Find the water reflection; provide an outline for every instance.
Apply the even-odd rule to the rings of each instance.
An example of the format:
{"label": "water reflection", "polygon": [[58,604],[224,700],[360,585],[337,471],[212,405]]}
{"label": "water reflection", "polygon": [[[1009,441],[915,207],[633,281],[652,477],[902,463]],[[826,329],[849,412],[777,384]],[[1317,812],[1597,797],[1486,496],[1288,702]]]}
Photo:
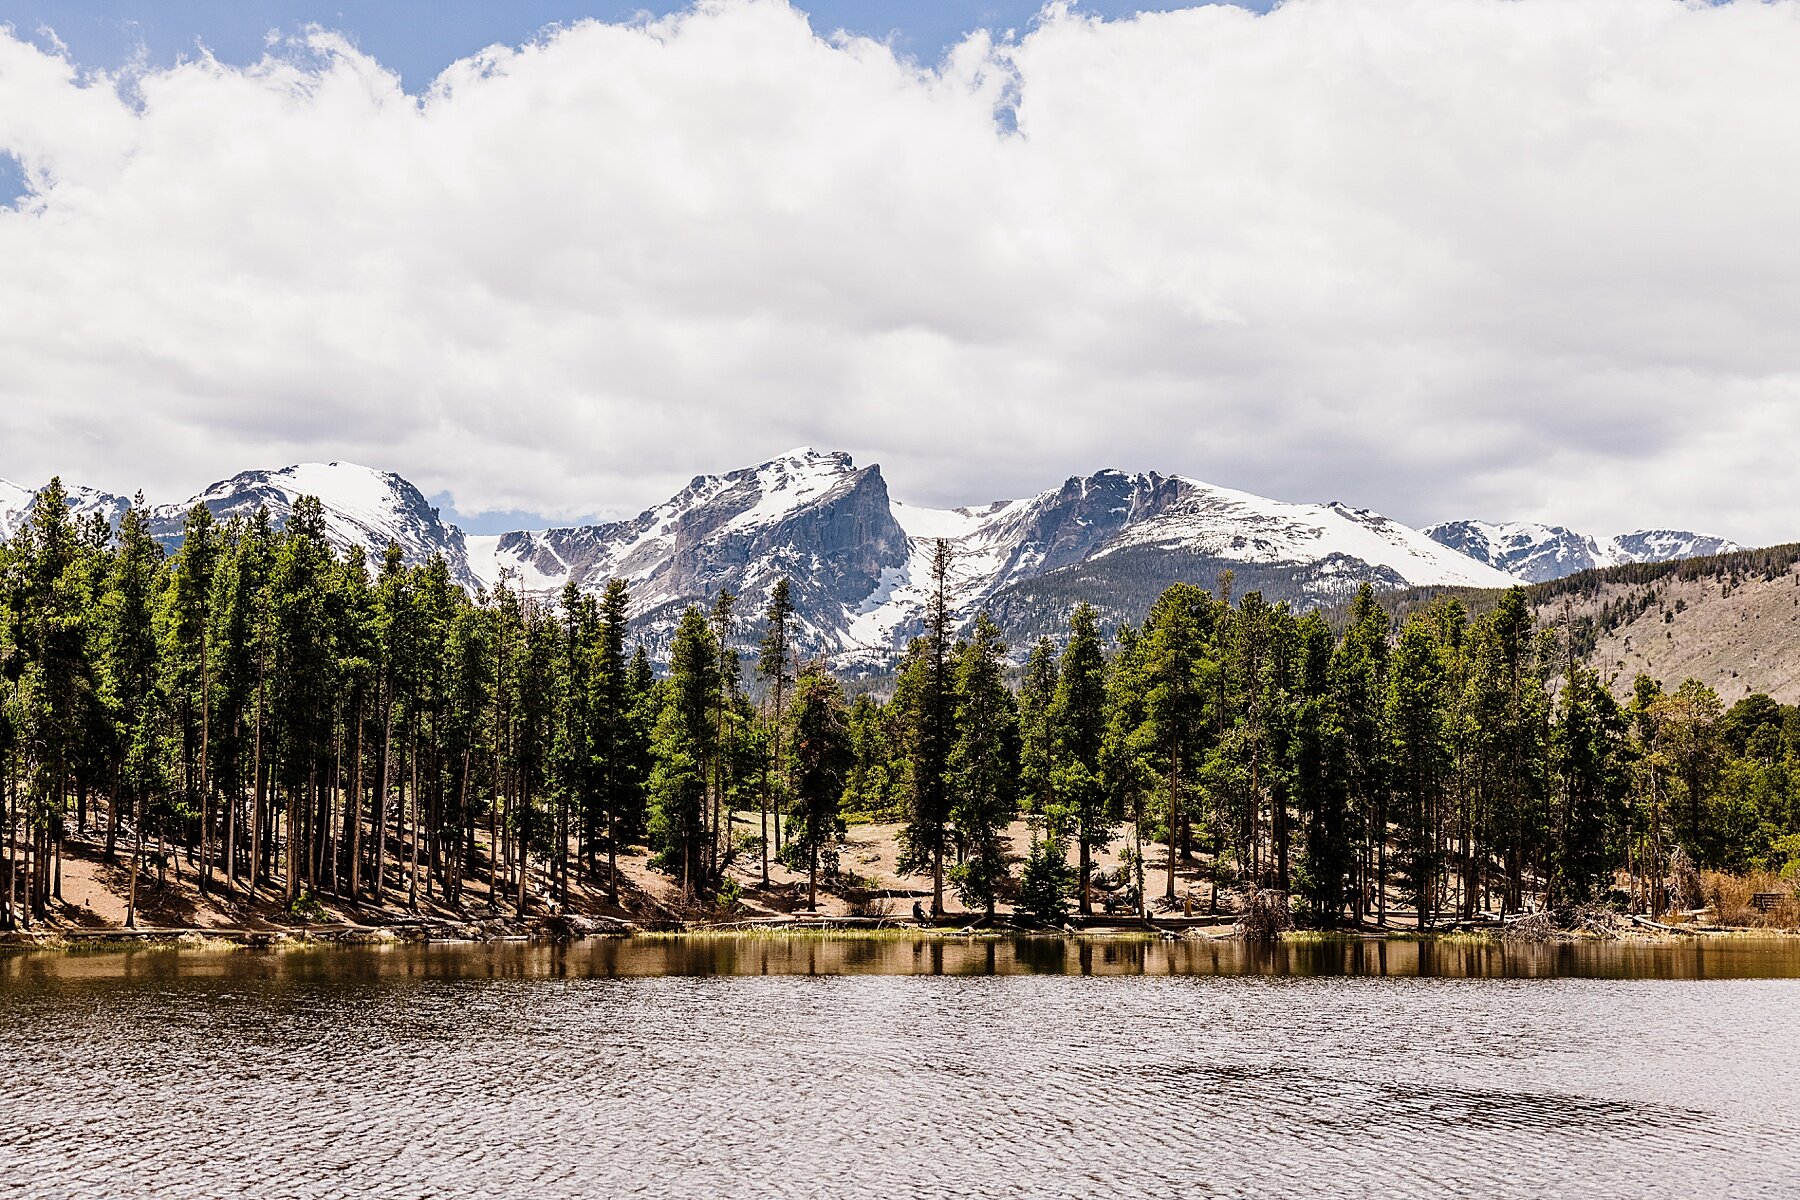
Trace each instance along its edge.
{"label": "water reflection", "polygon": [[1738,939],[1673,943],[1566,943],[1523,945],[1451,940],[1327,939],[1266,944],[1193,939],[1083,938],[1026,935],[977,938],[693,935],[595,939],[567,944],[517,942],[305,949],[200,951],[144,948],[68,953],[0,954],[0,985],[98,976],[147,981],[187,976],[375,979],[387,977],[517,979],[625,978],[666,976],[875,975],[1287,976],[1303,977],[1699,979],[1800,978],[1800,941]]}

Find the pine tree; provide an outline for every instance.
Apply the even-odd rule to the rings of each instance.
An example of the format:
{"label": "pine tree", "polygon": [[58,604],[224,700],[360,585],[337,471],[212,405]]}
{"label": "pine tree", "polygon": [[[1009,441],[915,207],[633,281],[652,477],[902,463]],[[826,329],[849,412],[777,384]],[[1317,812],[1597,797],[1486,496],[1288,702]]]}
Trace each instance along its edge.
{"label": "pine tree", "polygon": [[1299,619],[1296,633],[1298,648],[1292,733],[1289,749],[1290,770],[1295,781],[1295,802],[1302,822],[1302,848],[1295,886],[1315,920],[1330,923],[1340,918],[1356,863],[1350,830],[1349,747],[1333,683],[1334,639],[1324,619],[1315,611]]}
{"label": "pine tree", "polygon": [[202,504],[195,504],[187,514],[180,551],[174,556],[167,598],[169,627],[164,658],[168,670],[171,698],[180,721],[182,742],[180,752],[185,808],[198,814],[201,845],[200,893],[206,895],[211,870],[207,849],[210,808],[210,744],[213,671],[208,643],[211,602],[220,549],[218,531],[212,513]]}
{"label": "pine tree", "polygon": [[1403,625],[1390,662],[1386,718],[1388,733],[1387,757],[1393,793],[1399,808],[1399,875],[1408,900],[1414,908],[1421,928],[1430,923],[1436,909],[1435,888],[1441,866],[1439,828],[1449,766],[1444,724],[1446,675],[1431,617],[1422,613]]}
{"label": "pine tree", "polygon": [[1063,654],[1048,717],[1054,765],[1052,772],[1053,790],[1072,825],[1078,863],[1076,870],[1079,911],[1091,914],[1092,854],[1110,843],[1115,834],[1115,810],[1109,805],[1103,756],[1107,724],[1107,666],[1099,634],[1097,610],[1082,602],[1071,616],[1069,640]]}
{"label": "pine tree", "polygon": [[1156,729],[1149,720],[1147,706],[1146,641],[1141,632],[1127,624],[1118,630],[1118,648],[1107,677],[1105,734],[1100,748],[1101,776],[1106,782],[1106,811],[1123,815],[1130,825],[1133,840],[1129,853],[1129,895],[1138,911],[1143,911],[1146,891],[1142,840],[1148,824],[1148,810],[1157,776],[1154,767]]}
{"label": "pine tree", "polygon": [[335,688],[332,639],[327,602],[332,554],[324,538],[323,512],[315,497],[301,497],[294,507],[276,553],[270,583],[272,619],[275,633],[271,712],[279,716],[278,776],[286,799],[286,852],[283,872],[285,900],[292,906],[301,898],[303,874],[308,874],[311,844],[308,826],[318,806],[321,770],[332,735]]}
{"label": "pine tree", "polygon": [[599,797],[604,811],[606,828],[608,896],[616,904],[618,900],[618,848],[621,838],[636,830],[636,814],[641,808],[642,781],[638,761],[637,735],[633,723],[634,690],[630,664],[625,655],[625,638],[628,621],[628,590],[624,580],[610,580],[600,604],[598,638],[591,697],[593,751],[600,774]]}
{"label": "pine tree", "polygon": [[955,739],[954,720],[955,699],[951,657],[953,634],[949,593],[950,553],[948,542],[940,538],[934,544],[931,573],[932,586],[926,606],[925,634],[910,645],[897,679],[894,703],[903,722],[908,781],[908,813],[901,835],[901,869],[908,872],[930,869],[933,891],[932,916],[942,917],[946,851],[950,822],[949,759]]}
{"label": "pine tree", "polygon": [[903,799],[898,783],[904,769],[895,762],[891,712],[867,693],[861,693],[850,705],[848,723],[854,760],[846,786],[844,804],[846,811],[871,815],[877,819],[891,819]]}
{"label": "pine tree", "polygon": [[116,729],[117,756],[106,846],[107,861],[114,859],[120,802],[127,794],[132,800],[134,837],[126,927],[136,927],[135,889],[141,861],[143,799],[162,788],[158,741],[159,721],[157,686],[161,645],[156,635],[155,620],[164,583],[162,547],[152,538],[144,499],[140,492],[120,523],[118,550],[113,560],[113,576],[105,597],[104,640],[106,698]]}
{"label": "pine tree", "polygon": [[1387,848],[1387,762],[1384,726],[1387,685],[1389,619],[1375,600],[1372,587],[1365,583],[1359,590],[1351,608],[1349,627],[1333,661],[1332,675],[1338,713],[1343,725],[1346,773],[1353,826],[1350,839],[1357,852],[1355,885],[1352,894],[1354,918],[1362,922],[1372,897],[1378,923],[1386,922]]}
{"label": "pine tree", "polygon": [[1576,664],[1571,657],[1566,668],[1550,750],[1557,805],[1548,887],[1551,901],[1577,903],[1592,900],[1602,891],[1620,861],[1617,834],[1629,785],[1626,760],[1626,721],[1624,711],[1593,671]]}
{"label": "pine tree", "polygon": [[775,581],[764,614],[765,628],[756,671],[764,686],[770,707],[769,764],[760,800],[761,818],[761,883],[765,888],[769,886],[770,822],[773,818],[774,849],[779,852],[781,845],[780,811],[785,793],[785,759],[782,752],[783,709],[792,666],[791,623],[795,614],[788,578]]}
{"label": "pine tree", "polygon": [[56,888],[55,862],[70,786],[79,754],[84,713],[95,690],[88,650],[89,599],[82,584],[81,544],[59,479],[54,479],[35,496],[28,518],[15,540],[19,588],[12,605],[17,616],[15,637],[23,656],[16,689],[17,739],[25,755],[25,789],[20,817],[27,835],[23,864],[14,859],[13,878],[25,877],[24,908],[28,919],[45,917]]}
{"label": "pine tree", "polygon": [[952,876],[965,907],[979,905],[992,917],[1000,888],[1007,875],[1005,830],[1017,810],[1019,745],[1017,705],[1004,680],[1005,648],[998,628],[984,612],[978,616],[970,639],[958,652],[955,673],[955,741],[948,763],[952,796],[950,813],[964,856]]}
{"label": "pine tree", "polygon": [[1205,592],[1191,584],[1174,584],[1164,591],[1154,604],[1144,626],[1141,670],[1145,722],[1150,726],[1150,743],[1155,747],[1166,800],[1165,817],[1168,854],[1164,898],[1172,903],[1175,899],[1178,841],[1191,774],[1196,772],[1204,753],[1206,702],[1218,669],[1206,653],[1211,627],[1211,601]]}
{"label": "pine tree", "polygon": [[808,908],[816,910],[818,877],[822,854],[842,840],[844,829],[840,809],[845,784],[854,761],[846,709],[840,685],[817,662],[802,670],[796,681],[792,717],[791,760],[794,795],[790,845],[802,851],[808,864]]}
{"label": "pine tree", "polygon": [[1057,799],[1052,780],[1056,757],[1050,710],[1056,695],[1058,672],[1057,647],[1047,635],[1035,645],[1025,664],[1018,691],[1020,742],[1020,785],[1021,807],[1045,819],[1052,818]]}
{"label": "pine tree", "polygon": [[718,694],[717,659],[712,631],[699,609],[691,606],[682,616],[672,643],[668,678],[663,685],[663,703],[653,736],[652,755],[655,763],[650,780],[650,835],[664,867],[681,878],[684,898],[690,899],[709,890],[707,808],[708,770],[714,739],[713,708]]}

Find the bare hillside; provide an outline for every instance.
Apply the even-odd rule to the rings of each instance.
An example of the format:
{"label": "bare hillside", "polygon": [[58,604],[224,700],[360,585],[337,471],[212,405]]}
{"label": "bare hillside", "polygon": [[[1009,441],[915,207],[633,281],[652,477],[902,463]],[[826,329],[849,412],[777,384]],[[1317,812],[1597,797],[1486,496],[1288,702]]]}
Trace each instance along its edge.
{"label": "bare hillside", "polygon": [[1671,689],[1690,676],[1712,686],[1727,704],[1758,691],[1787,704],[1800,703],[1800,570],[1783,555],[1748,570],[1734,555],[1699,561],[1705,564],[1647,579],[1642,572],[1597,572],[1584,586],[1532,589],[1538,616],[1547,625],[1568,620],[1576,629],[1577,648],[1587,648],[1588,662],[1613,679],[1616,693],[1627,694],[1636,675],[1642,671]]}

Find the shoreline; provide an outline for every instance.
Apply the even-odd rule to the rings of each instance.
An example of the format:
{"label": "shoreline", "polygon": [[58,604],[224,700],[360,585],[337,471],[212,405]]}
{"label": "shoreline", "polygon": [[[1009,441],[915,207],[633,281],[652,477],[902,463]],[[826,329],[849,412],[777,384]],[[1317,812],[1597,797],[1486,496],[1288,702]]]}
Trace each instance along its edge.
{"label": "shoreline", "polygon": [[737,940],[817,938],[835,940],[898,940],[962,942],[1020,937],[1071,942],[1185,941],[1274,947],[1328,943],[1435,943],[1534,948],[1579,945],[1675,945],[1732,939],[1782,941],[1800,939],[1800,931],[1758,927],[1707,927],[1668,933],[1644,928],[1611,937],[1574,931],[1544,940],[1508,939],[1497,930],[1322,929],[1286,931],[1270,942],[1239,939],[1230,924],[1217,925],[1212,933],[1192,926],[1179,933],[1151,926],[1097,925],[1083,929],[1035,929],[1010,925],[987,928],[893,924],[878,926],[833,920],[731,923],[660,929],[616,920],[534,918],[455,922],[423,920],[389,925],[346,925],[260,929],[247,928],[53,929],[0,933],[0,953],[19,952],[169,949],[202,951],[300,949],[417,945],[568,944],[598,939]]}

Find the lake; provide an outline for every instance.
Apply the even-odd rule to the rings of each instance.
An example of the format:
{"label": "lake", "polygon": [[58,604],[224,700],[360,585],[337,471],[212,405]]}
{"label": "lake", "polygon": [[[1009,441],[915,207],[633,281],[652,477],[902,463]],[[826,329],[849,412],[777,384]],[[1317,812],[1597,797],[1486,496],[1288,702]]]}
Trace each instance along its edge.
{"label": "lake", "polygon": [[1223,943],[1016,937],[976,940],[760,936],[263,951],[137,950],[0,954],[0,1185],[18,1196],[320,1197],[809,1196],[870,1198],[957,1196],[1793,1196],[1800,1191],[1800,943],[1735,940],[1684,944],[1527,947],[1423,942],[1315,942],[1260,948]]}

